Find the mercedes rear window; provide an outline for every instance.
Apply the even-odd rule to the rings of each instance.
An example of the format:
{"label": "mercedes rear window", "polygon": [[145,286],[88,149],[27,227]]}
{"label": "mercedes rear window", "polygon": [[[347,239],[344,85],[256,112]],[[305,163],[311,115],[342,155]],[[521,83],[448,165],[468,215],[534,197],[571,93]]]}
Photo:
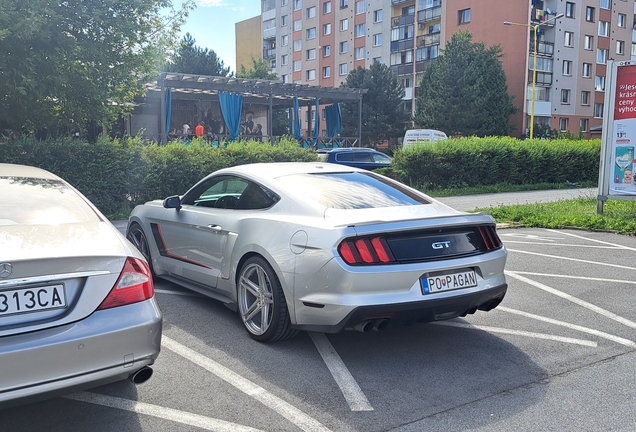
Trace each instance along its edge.
{"label": "mercedes rear window", "polygon": [[328,208],[341,209],[362,209],[431,204],[423,195],[413,191],[398,183],[369,172],[338,172],[336,173],[298,174],[279,177],[276,179],[285,185],[286,189],[290,190],[295,194],[315,201]]}
{"label": "mercedes rear window", "polygon": [[99,217],[86,202],[63,182],[58,180],[21,177],[0,177],[0,226],[17,224],[30,225],[54,225],[95,221],[100,221]]}

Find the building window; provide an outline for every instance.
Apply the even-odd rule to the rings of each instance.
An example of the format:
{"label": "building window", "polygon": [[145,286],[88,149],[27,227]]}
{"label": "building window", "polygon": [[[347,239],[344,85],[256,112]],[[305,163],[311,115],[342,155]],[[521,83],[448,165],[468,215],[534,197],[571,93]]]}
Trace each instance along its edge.
{"label": "building window", "polygon": [[306,79],[309,80],[315,80],[316,78],[316,71],[315,69],[311,69],[306,71]]}
{"label": "building window", "polygon": [[331,34],[331,23],[328,23],[323,25],[323,33],[324,35],[328,35]]}
{"label": "building window", "polygon": [[566,2],[565,15],[568,18],[574,18],[575,6],[575,4],[571,2]]}
{"label": "building window", "polygon": [[608,52],[608,50],[604,49],[597,49],[597,64],[606,64]]}
{"label": "building window", "polygon": [[569,31],[565,31],[564,34],[564,46],[569,47],[573,47],[574,43],[574,33]]}
{"label": "building window", "polygon": [[589,122],[588,119],[586,119],[582,118],[581,120],[580,118],[580,124],[579,126],[580,132],[587,132],[588,130],[588,126]]}
{"label": "building window", "polygon": [[597,91],[601,91],[601,92],[605,90],[605,76],[596,76],[595,79],[595,90]]}
{"label": "building window", "polygon": [[568,60],[563,60],[562,69],[562,75],[567,76],[571,76],[572,74],[572,62]]}
{"label": "building window", "polygon": [[339,74],[342,75],[346,75],[348,72],[348,67],[347,63],[343,63],[339,65]]}
{"label": "building window", "polygon": [[327,67],[323,67],[323,78],[329,78],[331,75],[331,70],[330,66],[325,66]]}
{"label": "building window", "polygon": [[406,79],[402,79],[401,81],[403,88],[410,88],[411,86],[411,79],[409,78],[404,78]]}
{"label": "building window", "polygon": [[293,0],[293,9],[296,10],[300,10],[302,7],[302,0]]}
{"label": "building window", "polygon": [[281,0],[281,6],[287,6],[288,4],[288,0]]}
{"label": "building window", "polygon": [[300,40],[294,40],[293,47],[293,51],[300,51],[302,48],[302,41]]}
{"label": "building window", "polygon": [[363,22],[362,24],[359,24],[355,25],[355,37],[361,37],[366,35],[366,26]]}
{"label": "building window", "polygon": [[323,46],[323,57],[329,57],[331,54],[331,46],[329,45],[325,45],[327,46]]}
{"label": "building window", "polygon": [[362,60],[364,59],[366,55],[366,51],[364,46],[362,47],[355,48],[354,52],[354,56],[355,60]]}
{"label": "building window", "polygon": [[562,118],[559,118],[559,128],[561,132],[565,132],[568,131],[568,121],[569,119],[564,117],[560,117]]}
{"label": "building window", "polygon": [[288,25],[288,15],[285,15],[281,16],[281,26],[285,26]]}
{"label": "building window", "polygon": [[308,40],[316,38],[316,28],[314,27],[306,30],[306,39]]}
{"label": "building window", "polygon": [[373,62],[376,63],[380,63],[382,62],[382,58],[380,57],[375,57],[374,59],[373,57]]}
{"label": "building window", "polygon": [[306,52],[306,59],[309,60],[314,60],[316,57],[316,49],[308,49]]}
{"label": "building window", "polygon": [[604,21],[599,21],[599,25],[598,32],[599,36],[602,36],[607,37],[609,34],[609,23]]}
{"label": "building window", "polygon": [[341,9],[349,7],[348,6],[348,0],[340,0],[340,7]]}
{"label": "building window", "polygon": [[588,106],[590,105],[590,101],[591,93],[590,91],[582,91],[581,94],[581,105],[584,106]]}
{"label": "building window", "polygon": [[314,6],[307,8],[307,17],[308,19],[316,17],[316,7]]}
{"label": "building window", "polygon": [[347,53],[348,51],[348,42],[346,41],[342,41],[344,42],[340,42],[339,48],[339,52],[342,54],[343,53]]}
{"label": "building window", "polygon": [[289,36],[287,35],[282,35],[281,38],[281,46],[287,46],[289,42]]}
{"label": "building window", "polygon": [[617,17],[617,26],[620,28],[626,28],[626,15],[624,14],[619,13]]}
{"label": "building window", "polygon": [[625,50],[625,42],[620,40],[616,42],[616,54],[618,54],[623,55]]}
{"label": "building window", "polygon": [[379,9],[381,10],[375,10],[374,13],[374,23],[382,22],[383,18],[383,10]]}
{"label": "building window", "polygon": [[281,75],[281,80],[285,83],[289,83],[290,81],[289,75],[285,74]]}
{"label": "building window", "polygon": [[428,34],[433,34],[440,33],[441,26],[439,25],[441,24],[435,24],[433,25],[429,25],[428,28]]}
{"label": "building window", "polygon": [[595,8],[593,7],[587,6],[586,9],[586,21],[590,22],[594,22],[595,10]]}
{"label": "building window", "polygon": [[293,63],[293,70],[296,71],[300,71],[302,68],[302,61],[300,60],[295,60]]}
{"label": "building window", "polygon": [[470,9],[464,9],[458,11],[458,23],[459,25],[469,23],[470,21]]}
{"label": "building window", "polygon": [[600,8],[605,9],[610,9],[610,0],[600,0]]}
{"label": "building window", "polygon": [[592,65],[591,63],[583,63],[582,68],[582,77],[587,78],[591,77],[591,73]]}
{"label": "building window", "polygon": [[636,56],[636,43],[632,43],[631,46],[631,54],[632,56]]}
{"label": "building window", "polygon": [[594,106],[594,114],[593,112],[594,118],[603,118],[604,103],[595,103]]}
{"label": "building window", "polygon": [[378,33],[373,35],[373,46],[381,46],[382,44],[382,33]]}
{"label": "building window", "polygon": [[593,36],[589,35],[585,35],[584,38],[584,49],[587,50],[592,50],[593,48]]}
{"label": "building window", "polygon": [[361,14],[365,12],[366,12],[366,0],[359,0],[361,1],[356,1],[355,6],[355,13],[357,14]]}
{"label": "building window", "polygon": [[341,31],[345,31],[348,30],[348,19],[344,19],[340,21],[340,29]]}
{"label": "building window", "polygon": [[570,104],[570,96],[571,92],[570,89],[562,89],[561,92],[561,104]]}
{"label": "building window", "polygon": [[281,56],[281,64],[284,65],[288,65],[288,55],[286,54]]}
{"label": "building window", "polygon": [[294,29],[292,30],[297,31],[303,30],[302,29],[302,20],[295,20],[293,25]]}
{"label": "building window", "polygon": [[323,3],[323,14],[326,14],[331,13],[331,1],[330,1]]}

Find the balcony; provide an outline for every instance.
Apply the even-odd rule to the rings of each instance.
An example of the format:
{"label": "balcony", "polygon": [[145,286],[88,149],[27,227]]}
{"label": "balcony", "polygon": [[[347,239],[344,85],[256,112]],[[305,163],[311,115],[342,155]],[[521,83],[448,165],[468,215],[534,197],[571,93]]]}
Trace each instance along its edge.
{"label": "balcony", "polygon": [[412,50],[413,48],[413,38],[408,38],[410,39],[404,39],[396,41],[392,41],[390,46],[390,50],[391,52],[395,52],[407,50]]}
{"label": "balcony", "polygon": [[[542,41],[537,41],[537,54],[542,56],[551,57],[554,55],[554,43]],[[534,52],[534,43],[531,39],[529,51],[532,55]]]}
{"label": "balcony", "polygon": [[554,27],[556,20],[552,19],[557,15],[556,13],[548,13],[545,11],[540,9],[534,8],[531,13],[531,23],[536,25],[547,21],[551,19],[552,20],[542,25],[542,27]]}
{"label": "balcony", "polygon": [[440,43],[440,33],[434,33],[436,34],[431,34],[420,36],[417,37],[417,45],[420,46],[424,46],[439,45]]}
{"label": "balcony", "polygon": [[[543,72],[537,71],[536,74],[536,85],[541,86],[550,87],[552,84],[552,72]],[[529,70],[528,77],[528,84],[532,84],[532,70]]]}
{"label": "balcony", "polygon": [[421,23],[441,19],[441,14],[442,10],[441,6],[432,8],[418,11],[418,22]]}
{"label": "balcony", "polygon": [[[413,75],[413,63],[411,62],[406,64],[394,65],[390,66],[392,72],[398,75]],[[416,64],[416,73],[420,73],[424,71],[426,67],[430,64],[432,60],[426,60],[424,61],[418,61]]]}
{"label": "balcony", "polygon": [[414,3],[414,0],[391,0],[391,4],[394,5],[395,5],[403,3]]}
{"label": "balcony", "polygon": [[401,15],[390,18],[392,19],[392,27],[399,27],[411,24],[415,23],[414,22],[414,15]]}
{"label": "balcony", "polygon": [[263,51],[263,59],[267,59],[276,57],[276,49],[274,48],[272,49],[268,48],[264,48]]}

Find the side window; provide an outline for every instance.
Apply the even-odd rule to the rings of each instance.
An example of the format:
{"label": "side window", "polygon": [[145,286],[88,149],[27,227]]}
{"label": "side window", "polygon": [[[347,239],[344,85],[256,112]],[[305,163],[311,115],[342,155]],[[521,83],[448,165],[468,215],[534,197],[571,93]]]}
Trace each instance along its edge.
{"label": "side window", "polygon": [[352,152],[342,152],[336,154],[336,161],[343,162],[350,162],[354,160]]}
{"label": "side window", "polygon": [[373,153],[373,157],[375,162],[378,163],[391,163],[392,159],[388,156],[382,153]]}
{"label": "side window", "polygon": [[183,205],[192,205],[201,207],[222,208],[236,208],[242,194],[249,184],[247,180],[239,177],[223,175],[210,178],[196,186],[183,197],[182,202]]}
{"label": "side window", "polygon": [[271,207],[278,202],[280,198],[273,192],[255,183],[250,182],[247,187],[243,192],[235,209],[242,210],[247,210],[266,209]]}
{"label": "side window", "polygon": [[374,162],[372,155],[370,152],[357,152],[359,153],[355,153],[355,158],[354,158],[356,162]]}

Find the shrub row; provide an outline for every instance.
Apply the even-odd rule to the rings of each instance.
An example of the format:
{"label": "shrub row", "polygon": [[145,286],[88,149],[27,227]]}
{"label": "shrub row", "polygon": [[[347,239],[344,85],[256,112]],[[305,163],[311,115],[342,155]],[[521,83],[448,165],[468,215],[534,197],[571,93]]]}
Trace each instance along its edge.
{"label": "shrub row", "polygon": [[[215,170],[235,165],[260,162],[309,161],[317,160],[313,150],[300,148],[293,140],[284,139],[272,145],[252,141],[232,143],[225,148],[218,148],[197,140],[186,146],[182,141],[163,146],[143,143],[139,138],[114,139],[102,138],[94,145],[73,139],[63,139],[40,141],[34,139],[0,140],[0,162],[32,165],[46,169],[66,179],[84,194],[107,216],[125,217],[135,205],[151,200],[183,193],[198,180]],[[431,145],[422,145],[395,151],[392,168],[385,171],[388,175],[422,190],[442,188],[502,184],[566,183],[597,182],[601,140],[521,140],[505,137],[451,139]]]}
{"label": "shrub row", "polygon": [[422,189],[494,185],[504,183],[516,185],[524,184],[597,182],[599,172],[600,140],[520,140],[508,137],[472,138],[448,139],[432,145],[419,145],[395,152],[393,162],[393,176],[410,185]]}

